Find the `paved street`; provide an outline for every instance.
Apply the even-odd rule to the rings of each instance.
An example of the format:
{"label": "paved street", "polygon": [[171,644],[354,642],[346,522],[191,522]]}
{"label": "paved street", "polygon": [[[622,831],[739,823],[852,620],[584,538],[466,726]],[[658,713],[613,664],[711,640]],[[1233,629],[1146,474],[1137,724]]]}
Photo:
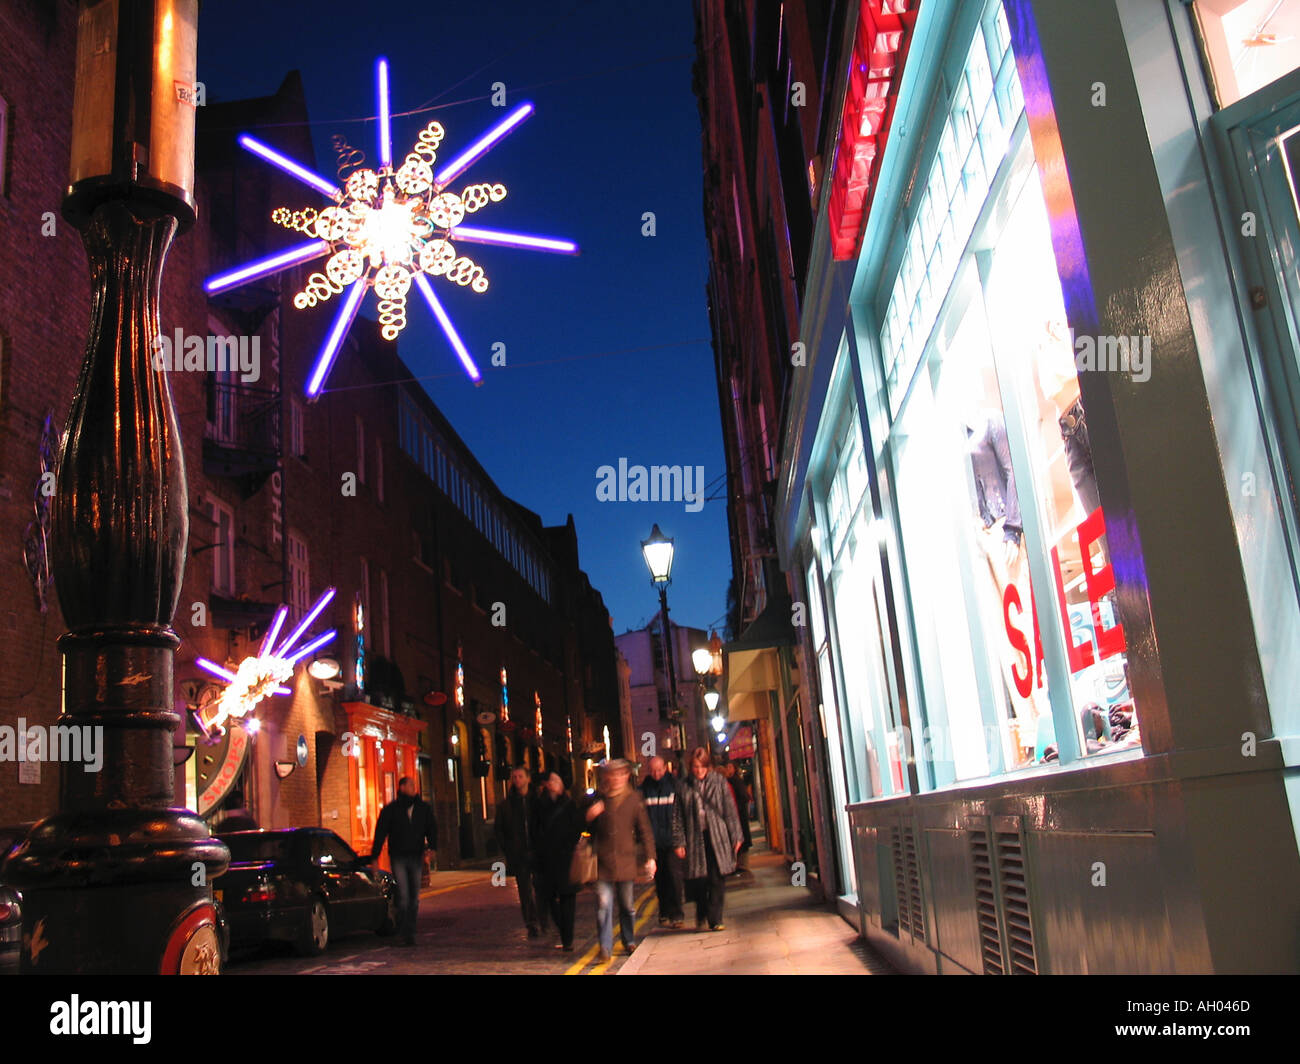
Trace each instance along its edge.
{"label": "paved street", "polygon": [[610,964],[597,964],[594,893],[586,890],[579,895],[575,951],[569,955],[554,949],[555,937],[529,940],[521,921],[513,878],[503,887],[493,887],[489,871],[435,872],[422,897],[416,949],[400,948],[394,940],[364,933],[334,941],[324,955],[314,958],[297,957],[286,947],[233,958],[226,971],[232,975],[285,974],[756,974],[884,974],[890,968],[854,941],[853,931],[841,918],[813,904],[806,889],[790,887],[779,855],[754,854],[751,872],[728,881],[726,931],[718,933],[660,930],[653,886],[638,885],[637,931],[642,943],[630,959],[617,950]]}

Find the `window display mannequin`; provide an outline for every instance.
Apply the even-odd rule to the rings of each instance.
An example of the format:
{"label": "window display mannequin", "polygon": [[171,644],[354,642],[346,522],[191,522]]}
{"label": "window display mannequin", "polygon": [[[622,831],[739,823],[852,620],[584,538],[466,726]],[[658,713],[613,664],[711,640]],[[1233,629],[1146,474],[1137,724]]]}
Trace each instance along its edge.
{"label": "window display mannequin", "polygon": [[967,418],[966,429],[969,456],[976,488],[978,511],[987,531],[1001,518],[1004,544],[1003,555],[1005,563],[1009,568],[1017,557],[1023,537],[1023,529],[1017,493],[1012,470],[1005,425],[1001,413],[994,410],[982,409]]}
{"label": "window display mannequin", "polygon": [[[1030,603],[1020,505],[1012,467],[1004,419],[1000,411],[982,405],[970,407],[963,420],[978,517],[982,527],[975,536],[987,561],[992,593],[984,608],[1000,619],[1007,587],[1016,583],[1021,602]],[[1008,640],[998,639],[998,651],[1007,702],[1013,715],[1007,722],[1011,739],[1013,768],[1032,761],[1040,709],[1037,700],[1040,690],[1036,684],[1027,698],[1018,692],[1014,677],[1015,669],[1033,668],[1032,660],[1026,664]],[[976,392],[973,398],[978,403],[980,396]]]}
{"label": "window display mannequin", "polygon": [[1069,474],[1084,518],[1100,506],[1087,424],[1081,399],[1071,333],[1062,318],[1056,317],[1045,323],[1043,335],[1038,344],[1036,365],[1039,387],[1056,412]]}

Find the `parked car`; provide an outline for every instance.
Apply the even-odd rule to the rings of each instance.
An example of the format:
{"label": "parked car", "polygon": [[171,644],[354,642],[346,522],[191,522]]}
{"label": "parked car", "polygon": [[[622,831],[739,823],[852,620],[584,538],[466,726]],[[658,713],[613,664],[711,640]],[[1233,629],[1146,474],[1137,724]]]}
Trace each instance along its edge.
{"label": "parked car", "polygon": [[32,824],[0,827],[0,965],[8,967],[16,964],[21,943],[22,897],[17,888],[5,884],[3,880],[3,866],[7,857],[23,843]]}
{"label": "parked car", "polygon": [[323,953],[331,939],[355,931],[372,931],[385,936],[396,932],[398,913],[395,881],[390,873],[373,867],[369,857],[359,857],[338,835],[324,828],[297,828],[220,833],[218,837],[231,849],[229,870],[213,882],[214,898],[222,908],[231,950],[278,940],[292,943],[304,956]]}

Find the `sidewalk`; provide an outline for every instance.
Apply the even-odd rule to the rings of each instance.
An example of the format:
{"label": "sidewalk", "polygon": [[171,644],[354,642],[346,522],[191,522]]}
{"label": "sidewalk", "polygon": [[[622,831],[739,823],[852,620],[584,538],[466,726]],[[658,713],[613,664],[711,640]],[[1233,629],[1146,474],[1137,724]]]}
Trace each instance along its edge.
{"label": "sidewalk", "polygon": [[[617,974],[624,975],[746,974],[759,975],[853,975],[894,974],[889,965],[870,950],[840,916],[816,904],[804,887],[792,887],[782,855],[766,851],[750,853],[750,875],[727,879],[724,932],[671,931],[660,927],[649,933]],[[688,926],[693,927],[694,907],[687,901]]]}

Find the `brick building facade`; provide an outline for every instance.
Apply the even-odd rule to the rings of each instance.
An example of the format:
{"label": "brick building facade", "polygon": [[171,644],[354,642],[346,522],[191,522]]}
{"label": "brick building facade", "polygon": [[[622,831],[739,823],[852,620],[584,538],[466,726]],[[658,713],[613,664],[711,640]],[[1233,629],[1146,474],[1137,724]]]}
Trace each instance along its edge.
{"label": "brick building facade", "polygon": [[[195,178],[200,222],[175,242],[164,274],[161,322],[164,338],[223,337],[244,345],[251,371],[169,371],[188,475],[190,539],[177,631],[177,800],[218,821],[237,791],[265,827],[321,824],[365,850],[377,815],[402,775],[416,776],[439,816],[441,865],[492,854],[491,820],[512,763],[555,768],[584,785],[605,725],[620,735],[616,650],[604,602],[579,567],[574,523],[552,528],[501,493],[373,324],[358,318],[337,361],[328,390],[313,404],[303,399],[305,381],[331,315],[288,307],[311,269],[306,266],[208,298],[201,283],[214,273],[284,245],[286,233],[268,220],[273,207],[302,200],[299,187],[234,145],[240,128],[267,127],[263,138],[296,159],[313,160],[302,85],[293,72],[273,97],[200,107]],[[29,530],[40,495],[40,440],[47,412],[56,438],[67,414],[89,317],[89,283],[78,233],[57,214],[67,179],[76,37],[74,4],[30,2],[0,10],[0,560],[0,725],[52,725],[59,712],[59,655],[54,641],[65,630],[52,587],[43,613],[26,557],[39,572],[39,528]],[[195,661],[201,656],[230,668],[256,652],[279,603],[289,605],[288,632],[330,586],[337,592],[307,634],[337,629],[336,640],[317,652],[339,663],[338,677],[318,679],[300,664],[287,695],[260,702],[255,733],[234,727],[216,744],[195,733],[194,712],[221,692]],[[58,766],[0,764],[0,823],[36,820],[56,809]]]}

